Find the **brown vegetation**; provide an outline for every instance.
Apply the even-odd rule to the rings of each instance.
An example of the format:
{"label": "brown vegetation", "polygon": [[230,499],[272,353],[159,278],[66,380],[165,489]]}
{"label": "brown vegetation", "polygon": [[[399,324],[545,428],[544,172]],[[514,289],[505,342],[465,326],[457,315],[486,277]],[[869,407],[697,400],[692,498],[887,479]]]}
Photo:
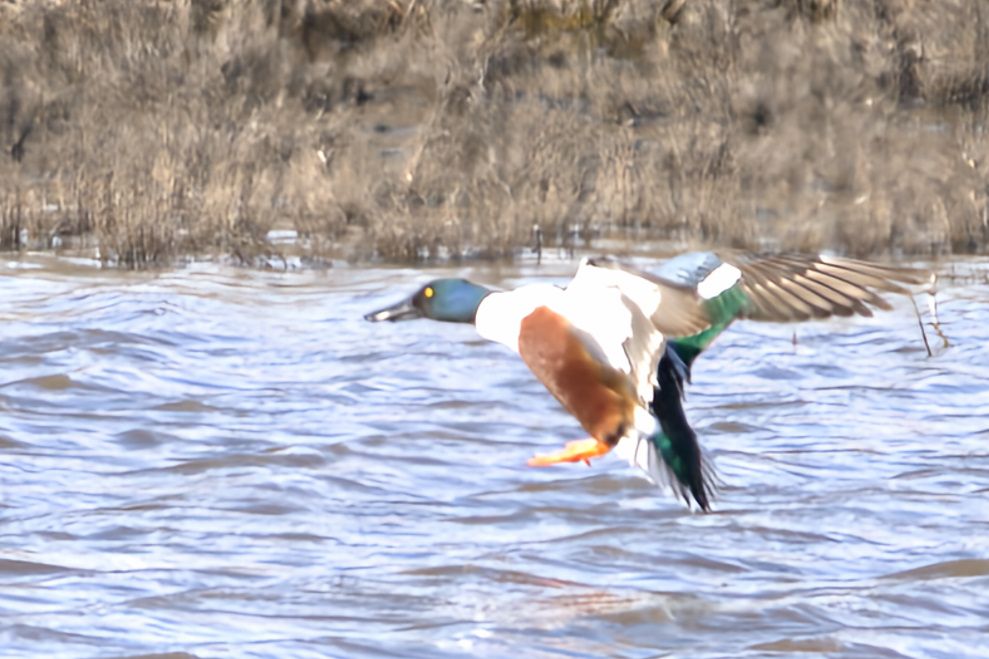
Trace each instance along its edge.
{"label": "brown vegetation", "polygon": [[840,2],[836,0],[158,0],[5,0],[0,12],[0,249],[90,246],[107,262],[138,268],[188,254],[226,254],[248,263],[279,256],[267,237],[272,229],[295,229],[302,256],[401,259],[511,255],[529,242],[534,223],[550,243],[602,235],[775,249],[836,249],[850,254],[984,252],[989,244],[989,5],[971,0]]}

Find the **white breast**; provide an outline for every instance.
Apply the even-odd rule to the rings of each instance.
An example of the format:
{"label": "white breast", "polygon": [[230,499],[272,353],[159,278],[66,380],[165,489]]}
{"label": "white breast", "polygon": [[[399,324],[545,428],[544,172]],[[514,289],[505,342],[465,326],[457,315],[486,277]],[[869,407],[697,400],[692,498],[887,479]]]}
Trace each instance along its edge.
{"label": "white breast", "polygon": [[536,309],[542,306],[555,307],[565,292],[556,286],[544,284],[535,284],[504,292],[494,292],[484,298],[478,308],[475,319],[475,327],[481,337],[504,345],[518,353],[519,349],[518,343],[521,321]]}
{"label": "white breast", "polygon": [[628,373],[632,370],[622,343],[631,335],[631,312],[623,302],[621,292],[615,288],[601,288],[561,289],[555,286],[536,284],[505,292],[491,293],[480,303],[475,320],[477,331],[483,338],[503,344],[517,353],[521,321],[540,307],[546,307],[566,318],[584,340],[587,348],[597,357],[617,370]]}

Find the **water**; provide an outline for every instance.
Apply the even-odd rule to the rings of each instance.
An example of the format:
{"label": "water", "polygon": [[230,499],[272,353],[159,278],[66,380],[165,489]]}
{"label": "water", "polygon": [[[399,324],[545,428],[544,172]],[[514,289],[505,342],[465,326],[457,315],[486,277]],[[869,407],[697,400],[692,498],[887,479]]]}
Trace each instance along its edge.
{"label": "water", "polygon": [[[758,656],[813,652],[837,656],[986,656],[989,646],[989,286],[974,279],[943,284],[941,313],[952,347],[927,358],[908,302],[876,317],[801,325],[794,345],[791,325],[735,325],[697,364],[687,410],[724,483],[712,515],[696,514],[654,488],[616,458],[539,470],[525,467],[525,459],[583,434],[512,354],[477,339],[471,327],[425,322],[371,325],[360,315],[397,299],[440,271],[347,268],[284,274],[201,266],[163,273],[127,274],[54,258],[30,257],[4,264],[0,278],[0,655],[106,657],[175,652],[205,657],[444,656]],[[488,283],[512,286],[539,279],[562,282],[573,265],[455,270]]]}

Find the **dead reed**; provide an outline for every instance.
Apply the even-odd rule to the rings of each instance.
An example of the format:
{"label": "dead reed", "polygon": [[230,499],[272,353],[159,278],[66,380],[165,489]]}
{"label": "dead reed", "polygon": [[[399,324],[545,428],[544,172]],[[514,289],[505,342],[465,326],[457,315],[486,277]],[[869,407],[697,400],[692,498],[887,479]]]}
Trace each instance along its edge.
{"label": "dead reed", "polygon": [[[107,264],[144,268],[192,255],[224,255],[246,264],[278,262],[287,250],[305,257],[403,260],[510,257],[529,242],[536,223],[549,244],[611,236],[769,249],[832,249],[852,254],[986,252],[989,237],[989,6],[972,0],[841,2],[834,0],[666,0],[88,0],[20,0],[0,5],[0,238],[0,249],[91,249]],[[296,245],[271,244],[272,229],[296,230]]]}

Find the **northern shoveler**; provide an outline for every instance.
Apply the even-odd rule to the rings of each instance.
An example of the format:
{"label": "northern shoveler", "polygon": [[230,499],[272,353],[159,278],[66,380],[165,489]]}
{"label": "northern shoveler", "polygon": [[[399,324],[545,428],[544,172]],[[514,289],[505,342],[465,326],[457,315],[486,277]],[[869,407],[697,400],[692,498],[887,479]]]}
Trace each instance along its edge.
{"label": "northern shoveler", "polygon": [[752,256],[733,253],[702,252],[682,255],[669,261],[654,274],[637,271],[608,258],[584,259],[566,289],[546,284],[527,285],[511,291],[494,291],[461,278],[436,279],[419,289],[411,298],[364,316],[369,321],[394,321],[421,318],[474,324],[481,337],[503,344],[519,354],[535,375],[591,436],[571,443],[555,453],[534,456],[528,463],[534,466],[589,460],[614,450],[658,483],[669,484],[689,506],[691,497],[704,512],[710,509],[713,476],[683,411],[681,396],[695,358],[734,320],[795,321],[833,316],[871,315],[870,307],[891,308],[878,292],[910,294],[905,285],[923,284],[928,276],[920,271],[828,256]]}

